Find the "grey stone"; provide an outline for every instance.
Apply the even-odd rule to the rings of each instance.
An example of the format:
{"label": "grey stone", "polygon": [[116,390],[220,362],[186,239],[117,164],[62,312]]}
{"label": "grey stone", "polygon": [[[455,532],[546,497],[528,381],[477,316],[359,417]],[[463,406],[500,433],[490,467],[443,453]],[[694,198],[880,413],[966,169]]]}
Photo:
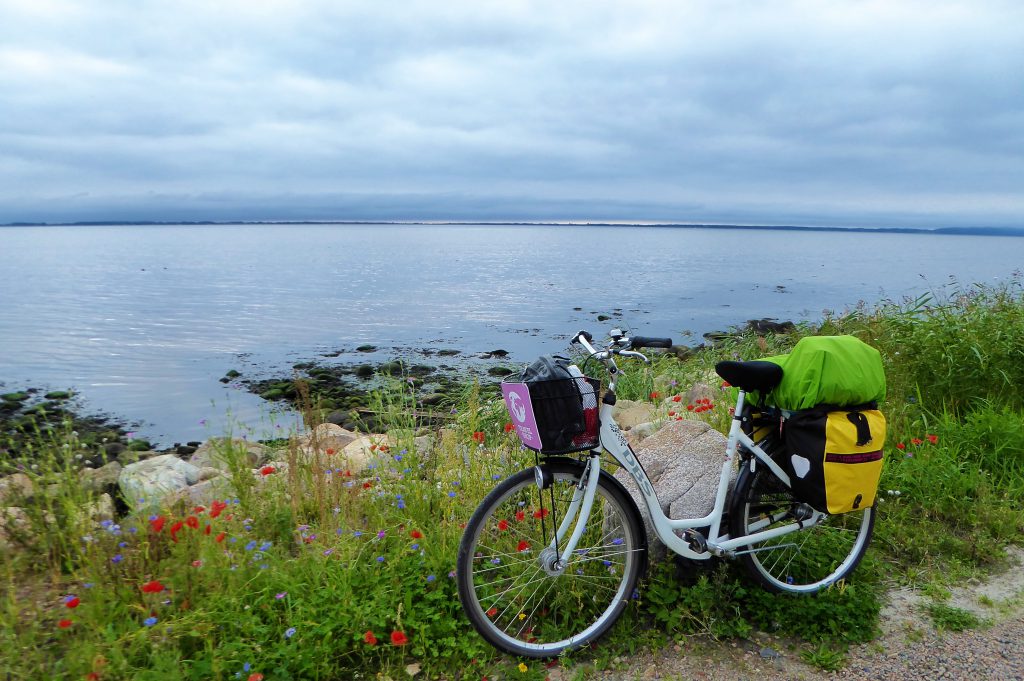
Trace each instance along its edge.
{"label": "grey stone", "polygon": [[623,431],[627,431],[638,424],[650,422],[654,420],[656,409],[654,405],[650,403],[626,400],[618,400],[613,412],[613,417]]}
{"label": "grey stone", "polygon": [[201,468],[210,467],[229,472],[231,468],[230,462],[241,458],[239,463],[242,468],[250,468],[261,465],[268,457],[266,446],[239,438],[230,439],[226,438],[212,438],[200,446],[191,456],[188,461],[193,465]]}
{"label": "grey stone", "polygon": [[170,493],[185,488],[198,482],[200,477],[200,468],[171,454],[163,454],[124,467],[119,476],[119,484],[124,498],[132,505],[138,504],[140,499],[144,499],[147,504],[157,503]]}
{"label": "grey stone", "polygon": [[15,473],[4,478],[0,478],[0,502],[5,504],[26,501],[30,500],[34,493],[34,488],[31,480],[25,473]]}
{"label": "grey stone", "polygon": [[229,480],[220,474],[215,478],[204,480],[172,493],[165,498],[165,502],[169,507],[182,500],[189,506],[201,505],[210,506],[214,500],[221,500],[235,496],[235,492]]}
{"label": "grey stone", "polygon": [[115,460],[97,469],[85,468],[81,471],[80,478],[83,488],[96,492],[102,492],[117,485],[122,467],[120,463]]}
{"label": "grey stone", "polygon": [[113,520],[115,511],[111,496],[107,493],[103,493],[92,502],[85,507],[85,512],[93,522],[100,522],[106,520]]}
{"label": "grey stone", "polygon": [[[698,518],[707,515],[713,508],[725,454],[727,439],[701,420],[670,421],[660,430],[644,440],[634,449],[654,487],[664,512],[671,518]],[[646,505],[630,476],[624,469],[619,469],[614,476],[624,483],[640,509],[647,530],[651,560],[661,560],[668,550],[655,534]],[[730,478],[735,479],[735,467]]]}
{"label": "grey stone", "polygon": [[17,539],[30,540],[30,521],[25,510],[19,507],[0,507],[0,550],[9,550],[16,545]]}

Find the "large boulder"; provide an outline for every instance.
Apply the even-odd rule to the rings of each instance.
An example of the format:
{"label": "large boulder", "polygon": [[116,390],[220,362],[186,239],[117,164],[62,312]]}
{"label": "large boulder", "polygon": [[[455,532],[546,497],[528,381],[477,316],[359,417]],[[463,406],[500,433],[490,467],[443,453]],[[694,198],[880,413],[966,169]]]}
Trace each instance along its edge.
{"label": "large boulder", "polygon": [[83,488],[99,493],[104,493],[111,490],[117,486],[120,474],[123,468],[119,462],[112,461],[97,469],[89,468],[82,468],[80,475],[80,480]]}
{"label": "large boulder", "polygon": [[321,461],[332,460],[333,456],[342,454],[348,445],[359,439],[358,435],[333,423],[325,423],[317,426],[309,433],[297,439],[297,453],[300,461],[309,462],[319,457]]}
{"label": "large boulder", "polygon": [[202,474],[200,468],[171,454],[163,454],[125,466],[121,471],[118,482],[124,498],[132,505],[157,503],[172,492],[183,489],[198,482]]}
{"label": "large boulder", "polygon": [[383,456],[389,455],[394,449],[396,443],[387,435],[374,434],[359,437],[344,448],[341,455],[345,467],[355,473],[359,472],[365,469],[374,461]]}
{"label": "large boulder", "polygon": [[5,551],[14,547],[19,543],[16,539],[27,540],[31,535],[31,524],[27,513],[21,507],[6,507],[0,506],[0,551]]}
{"label": "large boulder", "polygon": [[251,468],[259,466],[267,460],[269,455],[264,445],[239,438],[212,438],[199,447],[189,458],[189,463],[200,468],[210,467],[230,473],[230,462],[237,460],[241,468]]}
{"label": "large boulder", "polygon": [[[704,517],[712,510],[725,454],[727,439],[701,420],[669,420],[665,426],[639,444],[635,451],[654,487],[664,512],[672,519]],[[667,549],[657,537],[644,501],[628,473],[622,468],[614,474],[629,490],[642,514],[649,541],[651,560],[661,560],[666,554]],[[735,468],[730,477],[735,478]]]}
{"label": "large boulder", "polygon": [[25,473],[16,473],[0,479],[0,503],[5,504],[15,504],[22,503],[31,499],[34,493],[34,487],[30,478]]}
{"label": "large boulder", "polygon": [[651,403],[619,399],[616,404],[613,411],[613,417],[622,430],[627,431],[639,424],[651,422],[655,419],[656,411],[656,407]]}
{"label": "large boulder", "polygon": [[[167,506],[173,506],[182,500],[187,507],[193,507],[198,505],[209,506],[216,500],[222,500],[236,496],[229,476],[217,475],[210,478],[204,479],[195,484],[171,493],[163,500]],[[211,469],[202,469],[206,472]]]}

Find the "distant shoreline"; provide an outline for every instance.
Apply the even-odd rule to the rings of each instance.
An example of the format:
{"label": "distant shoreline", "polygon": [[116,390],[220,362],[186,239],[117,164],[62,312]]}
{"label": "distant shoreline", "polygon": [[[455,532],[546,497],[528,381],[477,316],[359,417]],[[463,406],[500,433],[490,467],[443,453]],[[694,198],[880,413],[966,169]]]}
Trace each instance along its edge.
{"label": "distant shoreline", "polygon": [[444,221],[314,220],[251,221],[239,220],[235,221],[88,221],[66,222],[15,222],[2,224],[0,227],[87,227],[110,226],[115,227],[138,226],[224,226],[329,225],[368,225],[475,226],[500,226],[605,227],[645,227],[683,229],[710,229],[733,230],[877,233],[985,236],[1024,236],[1024,228],[972,227],[921,228],[901,227],[841,227],[819,226],[709,224],[697,223],[640,223],[618,222],[562,221]]}

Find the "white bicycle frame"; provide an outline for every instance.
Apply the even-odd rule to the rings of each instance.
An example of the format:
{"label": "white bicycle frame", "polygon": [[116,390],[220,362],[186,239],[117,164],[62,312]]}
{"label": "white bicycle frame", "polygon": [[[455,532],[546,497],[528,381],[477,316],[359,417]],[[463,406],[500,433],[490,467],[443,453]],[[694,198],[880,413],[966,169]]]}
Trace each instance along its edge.
{"label": "white bicycle frame", "polygon": [[[732,539],[721,527],[730,479],[730,473],[739,444],[753,454],[750,464],[752,472],[758,461],[767,466],[786,486],[790,486],[790,478],[769,455],[741,430],[741,421],[746,395],[741,389],[738,395],[713,508],[709,514],[701,518],[672,519],[665,515],[652,484],[613,416],[614,405],[603,402],[600,411],[600,444],[633,478],[645,502],[657,536],[671,551],[691,559],[704,560],[714,556],[730,557],[759,550],[747,547],[795,532],[821,522],[827,516],[815,510],[807,518],[768,530],[756,531],[781,520],[784,516],[765,518],[750,525],[754,533]],[[577,490],[549,546],[563,556],[571,556],[587,525],[601,471],[601,454],[594,451],[588,459],[585,488]],[[679,536],[676,532],[707,527],[706,550],[697,551],[692,548],[690,539]],[[614,393],[618,370],[612,362],[609,391]],[[558,548],[575,518],[575,527],[568,541],[562,548]],[[594,356],[601,355],[582,337],[578,340]]]}

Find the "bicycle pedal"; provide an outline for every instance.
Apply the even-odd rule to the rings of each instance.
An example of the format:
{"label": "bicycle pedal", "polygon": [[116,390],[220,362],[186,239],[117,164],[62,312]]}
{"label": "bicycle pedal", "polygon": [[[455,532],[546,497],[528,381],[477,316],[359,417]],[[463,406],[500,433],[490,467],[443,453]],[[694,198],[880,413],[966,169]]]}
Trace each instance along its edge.
{"label": "bicycle pedal", "polygon": [[707,540],[703,534],[691,528],[684,531],[683,536],[686,540],[689,548],[696,553],[703,553],[707,552]]}

